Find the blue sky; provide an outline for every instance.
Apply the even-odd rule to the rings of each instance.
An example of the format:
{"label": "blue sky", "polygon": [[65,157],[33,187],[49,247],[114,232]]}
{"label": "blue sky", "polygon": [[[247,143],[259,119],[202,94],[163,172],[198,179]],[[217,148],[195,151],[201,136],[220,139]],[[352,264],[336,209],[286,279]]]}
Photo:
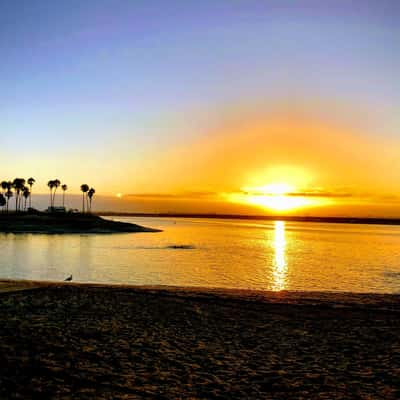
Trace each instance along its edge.
{"label": "blue sky", "polygon": [[[373,131],[383,139],[398,135],[400,49],[399,32],[400,3],[396,1],[184,1],[53,1],[4,1],[0,1],[0,124],[4,174],[28,174],[28,165],[41,179],[53,172],[69,179],[78,179],[77,166],[84,167],[89,153],[86,173],[106,193],[111,180],[130,164],[133,170],[142,158],[157,157],[158,153],[187,141],[188,145],[204,134],[204,125],[220,111],[242,103],[251,108],[252,103],[281,101],[325,99],[372,112],[377,128]],[[22,160],[15,165],[15,148]],[[94,170],[105,175],[103,181],[98,179]],[[128,191],[139,190],[133,181]],[[110,166],[108,173],[104,163]]]}

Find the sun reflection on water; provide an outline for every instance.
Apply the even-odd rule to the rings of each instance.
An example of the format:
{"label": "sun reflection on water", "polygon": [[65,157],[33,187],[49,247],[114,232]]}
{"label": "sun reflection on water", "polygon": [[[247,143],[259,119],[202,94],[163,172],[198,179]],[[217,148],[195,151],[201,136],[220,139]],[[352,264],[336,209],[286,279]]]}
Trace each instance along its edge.
{"label": "sun reflection on water", "polygon": [[275,221],[274,239],[273,243],[274,251],[274,260],[273,279],[272,290],[277,291],[286,289],[286,282],[287,264],[285,254],[286,247],[285,230],[285,225],[284,221]]}

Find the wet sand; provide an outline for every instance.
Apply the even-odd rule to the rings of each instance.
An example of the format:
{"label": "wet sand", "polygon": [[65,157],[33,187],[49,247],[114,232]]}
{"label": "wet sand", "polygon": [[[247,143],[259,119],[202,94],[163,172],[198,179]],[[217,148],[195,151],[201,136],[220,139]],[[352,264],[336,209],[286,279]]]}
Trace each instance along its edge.
{"label": "wet sand", "polygon": [[359,295],[332,293],[283,292],[279,293],[171,288],[138,288],[115,286],[67,284],[19,283],[9,281],[0,286],[0,398],[131,399],[142,398],[177,399],[400,399],[400,295]]}

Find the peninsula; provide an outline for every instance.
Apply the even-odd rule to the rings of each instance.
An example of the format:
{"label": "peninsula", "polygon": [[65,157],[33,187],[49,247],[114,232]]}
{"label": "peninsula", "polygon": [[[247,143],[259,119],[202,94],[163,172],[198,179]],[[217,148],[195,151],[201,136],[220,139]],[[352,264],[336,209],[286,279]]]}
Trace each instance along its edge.
{"label": "peninsula", "polygon": [[34,213],[18,213],[0,214],[0,232],[7,233],[46,233],[53,234],[76,233],[82,234],[87,233],[113,233],[146,232],[160,232],[160,230],[145,227],[130,223],[108,220],[92,214],[72,213],[55,213],[38,212]]}

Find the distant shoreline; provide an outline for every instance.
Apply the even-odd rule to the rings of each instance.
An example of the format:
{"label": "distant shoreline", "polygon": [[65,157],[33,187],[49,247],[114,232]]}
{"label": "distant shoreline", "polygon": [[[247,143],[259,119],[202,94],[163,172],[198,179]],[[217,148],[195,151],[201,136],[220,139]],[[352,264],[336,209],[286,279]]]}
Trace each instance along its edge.
{"label": "distant shoreline", "polygon": [[103,216],[139,217],[179,218],[196,218],[219,219],[233,219],[252,220],[275,221],[300,222],[327,223],[354,224],[390,225],[400,225],[400,218],[376,218],[354,217],[325,217],[303,216],[278,216],[248,215],[224,214],[197,214],[175,213],[140,213],[118,212],[97,212],[96,215]]}

